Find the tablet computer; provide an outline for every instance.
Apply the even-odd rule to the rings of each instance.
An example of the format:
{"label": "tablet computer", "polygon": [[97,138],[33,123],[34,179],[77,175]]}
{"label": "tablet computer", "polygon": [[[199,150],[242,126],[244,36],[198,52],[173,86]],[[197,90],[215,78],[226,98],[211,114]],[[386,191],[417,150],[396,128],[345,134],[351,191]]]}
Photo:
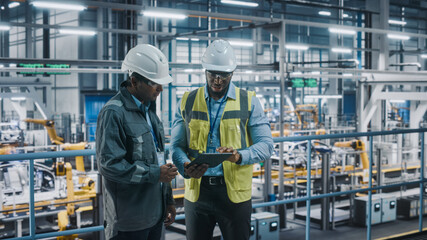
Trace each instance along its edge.
{"label": "tablet computer", "polygon": [[210,168],[218,166],[220,164],[231,156],[232,156],[232,153],[201,153],[203,154],[199,154],[199,156],[189,164],[186,166],[187,168],[195,164],[199,165],[202,164],[208,164]]}

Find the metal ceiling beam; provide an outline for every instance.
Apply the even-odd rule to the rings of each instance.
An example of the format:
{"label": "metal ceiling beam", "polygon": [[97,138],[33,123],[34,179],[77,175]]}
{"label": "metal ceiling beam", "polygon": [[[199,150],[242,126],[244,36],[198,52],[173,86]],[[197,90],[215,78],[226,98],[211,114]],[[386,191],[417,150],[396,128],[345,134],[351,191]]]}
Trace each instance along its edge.
{"label": "metal ceiling beam", "polygon": [[[412,33],[406,32],[387,30],[372,28],[368,28],[349,26],[345,26],[337,24],[333,24],[296,20],[273,18],[259,17],[243,15],[230,14],[210,12],[191,10],[156,7],[147,7],[146,9],[161,11],[169,11],[181,12],[187,15],[191,15],[193,17],[203,16],[239,20],[248,20],[257,23],[269,23],[283,21],[288,25],[293,25],[313,27],[326,28],[332,27],[363,32],[367,32],[379,34],[404,34],[411,37],[422,38],[427,38],[427,34]],[[100,32],[107,32],[127,34],[135,34],[167,36],[173,36],[174,34],[161,32],[118,29],[94,28],[86,28],[89,29],[96,30]],[[63,27],[78,29],[83,29],[80,27],[72,27],[57,25],[50,25],[7,22],[0,22],[0,24],[10,24],[11,26],[41,28],[52,28],[57,29]]]}

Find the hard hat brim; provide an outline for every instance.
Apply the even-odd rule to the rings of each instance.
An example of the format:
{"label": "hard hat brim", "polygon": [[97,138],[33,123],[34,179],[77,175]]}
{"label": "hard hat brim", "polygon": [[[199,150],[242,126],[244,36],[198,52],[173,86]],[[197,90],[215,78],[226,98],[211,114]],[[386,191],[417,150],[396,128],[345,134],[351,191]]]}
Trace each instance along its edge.
{"label": "hard hat brim", "polygon": [[154,79],[148,78],[150,80],[158,84],[163,85],[171,83],[173,80],[173,78],[168,74],[166,77],[158,79]]}
{"label": "hard hat brim", "polygon": [[222,66],[214,65],[210,64],[202,63],[203,68],[209,71],[213,71],[226,72],[232,72],[236,69],[236,65],[228,66]]}

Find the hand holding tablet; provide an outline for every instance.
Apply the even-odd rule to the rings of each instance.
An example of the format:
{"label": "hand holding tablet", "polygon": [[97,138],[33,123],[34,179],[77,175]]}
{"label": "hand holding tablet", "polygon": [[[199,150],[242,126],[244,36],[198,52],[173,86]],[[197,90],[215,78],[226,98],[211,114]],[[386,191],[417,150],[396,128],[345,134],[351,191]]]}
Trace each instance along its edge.
{"label": "hand holding tablet", "polygon": [[215,167],[217,166],[227,159],[232,156],[232,153],[202,153],[194,160],[189,164],[185,167],[187,168],[193,165],[198,164],[196,165],[206,164],[210,167],[209,168]]}

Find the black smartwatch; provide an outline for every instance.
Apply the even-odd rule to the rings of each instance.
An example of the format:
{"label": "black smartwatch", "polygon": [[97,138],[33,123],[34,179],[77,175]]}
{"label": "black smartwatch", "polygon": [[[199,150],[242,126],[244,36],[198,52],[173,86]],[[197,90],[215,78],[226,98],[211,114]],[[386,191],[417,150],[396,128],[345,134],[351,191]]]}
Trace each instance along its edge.
{"label": "black smartwatch", "polygon": [[240,165],[242,162],[242,154],[239,152],[238,151],[239,155],[239,160],[236,162],[235,163]]}

